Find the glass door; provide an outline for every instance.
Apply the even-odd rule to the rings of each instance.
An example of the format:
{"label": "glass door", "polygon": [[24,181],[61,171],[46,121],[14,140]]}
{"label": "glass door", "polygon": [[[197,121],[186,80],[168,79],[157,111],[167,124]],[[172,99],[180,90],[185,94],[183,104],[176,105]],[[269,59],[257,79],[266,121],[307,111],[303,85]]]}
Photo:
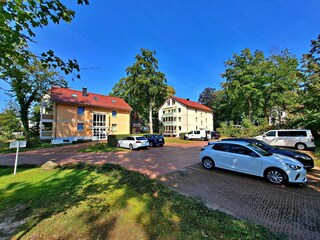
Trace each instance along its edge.
{"label": "glass door", "polygon": [[107,136],[106,114],[102,113],[93,113],[93,117],[92,132],[92,139],[95,140],[106,140]]}

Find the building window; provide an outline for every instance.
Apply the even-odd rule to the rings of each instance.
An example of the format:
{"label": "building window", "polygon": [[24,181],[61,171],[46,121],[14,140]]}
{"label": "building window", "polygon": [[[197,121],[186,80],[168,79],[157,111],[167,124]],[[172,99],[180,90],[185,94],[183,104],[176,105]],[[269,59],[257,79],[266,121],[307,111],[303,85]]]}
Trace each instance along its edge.
{"label": "building window", "polygon": [[84,107],[78,107],[78,115],[84,115],[84,109],[85,111]]}
{"label": "building window", "polygon": [[179,119],[179,122],[181,122],[181,117],[177,118]]}
{"label": "building window", "polygon": [[172,100],[172,104],[174,105],[175,104],[175,100],[173,98]]}
{"label": "building window", "polygon": [[117,111],[112,111],[112,117],[116,117],[117,115]]}
{"label": "building window", "polygon": [[178,108],[178,112],[180,113],[181,112],[181,108]]}
{"label": "building window", "polygon": [[195,121],[197,122],[197,117],[195,117]]}
{"label": "building window", "polygon": [[181,131],[181,126],[179,126],[179,131]]}
{"label": "building window", "polygon": [[195,109],[195,113],[197,113],[197,109]]}
{"label": "building window", "polygon": [[170,104],[170,99],[167,103],[168,107]]}
{"label": "building window", "polygon": [[77,131],[84,131],[84,123],[77,123]]}
{"label": "building window", "polygon": [[201,118],[202,116],[202,111],[201,113]]}
{"label": "building window", "polygon": [[198,126],[196,126],[196,130],[198,130]]}
{"label": "building window", "polygon": [[201,121],[201,125],[203,125],[203,121]]}
{"label": "building window", "polygon": [[165,110],[163,110],[163,114],[165,114]]}
{"label": "building window", "polygon": [[115,132],[117,131],[117,124],[112,124],[112,131]]}

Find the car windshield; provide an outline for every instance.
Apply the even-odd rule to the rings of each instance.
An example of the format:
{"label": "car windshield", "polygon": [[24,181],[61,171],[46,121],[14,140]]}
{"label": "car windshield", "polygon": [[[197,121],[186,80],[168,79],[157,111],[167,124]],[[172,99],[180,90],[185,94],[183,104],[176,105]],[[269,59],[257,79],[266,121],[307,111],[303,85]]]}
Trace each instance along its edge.
{"label": "car windshield", "polygon": [[252,147],[250,148],[254,150],[263,156],[270,156],[273,154],[268,152],[267,152],[256,145],[256,144],[251,143],[249,144],[248,145],[248,146]]}
{"label": "car windshield", "polygon": [[144,137],[136,137],[136,140],[146,140],[146,138]]}
{"label": "car windshield", "polygon": [[161,135],[154,135],[154,137],[159,138],[163,138],[163,136]]}

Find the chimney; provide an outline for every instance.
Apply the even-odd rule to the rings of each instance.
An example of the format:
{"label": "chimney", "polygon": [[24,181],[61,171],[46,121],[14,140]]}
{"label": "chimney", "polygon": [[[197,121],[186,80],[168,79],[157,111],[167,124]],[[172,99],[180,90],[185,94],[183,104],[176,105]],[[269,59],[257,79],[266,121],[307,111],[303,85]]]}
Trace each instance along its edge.
{"label": "chimney", "polygon": [[189,98],[185,99],[188,101],[189,101]]}
{"label": "chimney", "polygon": [[87,88],[85,87],[83,87],[82,92],[83,97],[84,96],[88,96],[87,92]]}

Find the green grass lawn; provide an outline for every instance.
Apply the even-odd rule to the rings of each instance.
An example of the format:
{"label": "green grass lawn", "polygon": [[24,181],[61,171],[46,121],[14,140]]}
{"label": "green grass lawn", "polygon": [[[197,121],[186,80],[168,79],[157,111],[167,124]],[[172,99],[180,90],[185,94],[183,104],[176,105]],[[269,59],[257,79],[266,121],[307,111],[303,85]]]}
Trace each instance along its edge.
{"label": "green grass lawn", "polygon": [[[43,171],[39,168],[19,168],[17,175],[13,176],[11,168],[0,168],[0,223],[13,227],[11,234],[9,229],[0,229],[0,239],[6,238],[21,239],[140,239],[190,239],[277,239],[279,238],[263,227],[239,220],[220,212],[208,209],[204,204],[197,200],[183,196],[165,187],[161,184],[138,173],[125,170],[117,165],[108,164],[97,166],[80,164],[50,171]],[[15,224],[19,225],[18,229],[13,228]]]}
{"label": "green grass lawn", "polygon": [[120,148],[109,146],[108,143],[97,143],[92,145],[91,145],[85,148],[80,150],[80,152],[92,152],[96,153],[103,152],[110,152],[125,151],[129,151],[126,149]]}
{"label": "green grass lawn", "polygon": [[[33,150],[45,148],[57,147],[61,146],[70,145],[68,144],[63,144],[55,145],[50,143],[52,142],[42,142],[41,145],[35,147],[21,148],[20,147],[19,152],[23,152]],[[9,148],[10,143],[8,142],[0,142],[0,153],[11,153],[16,152],[16,148],[12,149]]]}
{"label": "green grass lawn", "polygon": [[189,141],[180,139],[181,138],[171,137],[165,137],[165,142],[184,144],[188,144],[193,142],[190,140]]}

